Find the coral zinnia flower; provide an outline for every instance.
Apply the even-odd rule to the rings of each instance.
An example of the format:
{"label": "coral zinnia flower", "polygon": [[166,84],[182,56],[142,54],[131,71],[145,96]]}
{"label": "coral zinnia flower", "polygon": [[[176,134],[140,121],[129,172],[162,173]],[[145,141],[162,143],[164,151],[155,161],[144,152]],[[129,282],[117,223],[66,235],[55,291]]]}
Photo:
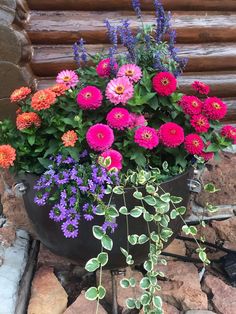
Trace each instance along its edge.
{"label": "coral zinnia flower", "polygon": [[187,152],[193,155],[198,155],[203,151],[204,147],[204,143],[202,139],[199,135],[195,134],[190,134],[186,136],[185,139],[184,145]]}
{"label": "coral zinnia flower", "polygon": [[140,67],[134,64],[125,64],[120,67],[117,74],[117,77],[121,77],[125,76],[131,80],[131,81],[136,83],[137,82],[141,79],[142,75],[142,72]]}
{"label": "coral zinnia flower", "polygon": [[90,127],[87,132],[86,137],[89,146],[96,151],[103,151],[111,147],[114,141],[114,135],[113,131],[108,125],[102,124],[94,124],[96,125]]}
{"label": "coral zinnia flower", "polygon": [[116,129],[121,130],[129,126],[130,122],[130,116],[129,111],[123,108],[114,108],[108,113],[107,118],[106,117],[109,126]]}
{"label": "coral zinnia flower", "polygon": [[230,140],[236,141],[236,128],[232,126],[228,125],[226,125],[222,127],[221,131],[221,135],[227,138],[228,139],[232,139]]}
{"label": "coral zinnia flower", "polygon": [[207,118],[201,114],[197,115],[194,115],[192,116],[190,121],[191,125],[195,128],[196,132],[201,133],[207,132],[209,130],[210,126],[209,122]]}
{"label": "coral zinnia flower", "polygon": [[193,96],[188,96],[184,95],[181,99],[180,101],[180,105],[182,108],[185,114],[191,115],[200,114],[202,110],[202,105],[203,105],[201,100],[197,97]]}
{"label": "coral zinnia flower", "polygon": [[77,84],[79,80],[77,74],[72,70],[63,70],[57,75],[56,82],[59,83],[63,83],[69,88],[75,87]]}
{"label": "coral zinnia flower", "polygon": [[158,136],[159,134],[160,139],[163,144],[164,145],[168,147],[176,147],[180,145],[184,142],[184,131],[182,127],[175,123],[171,122],[166,122],[168,123],[163,124],[158,131]]}
{"label": "coral zinnia flower", "polygon": [[8,167],[13,166],[13,164],[16,158],[16,150],[11,146],[7,144],[8,145],[0,145],[0,167],[5,168],[10,168]]}
{"label": "coral zinnia flower", "polygon": [[130,113],[130,117],[129,128],[132,129],[136,127],[145,126],[147,123],[147,121],[143,115],[139,115],[134,113]]}
{"label": "coral zinnia flower", "polygon": [[211,97],[206,99],[203,105],[203,111],[208,118],[214,120],[219,120],[224,118],[227,112],[227,105],[220,100],[219,98],[215,97]]}
{"label": "coral zinnia flower", "polygon": [[191,85],[194,90],[203,95],[208,95],[210,91],[210,87],[206,84],[200,81],[194,81],[192,85]]}
{"label": "coral zinnia flower", "polygon": [[36,113],[32,112],[23,112],[25,113],[18,114],[16,120],[16,125],[18,130],[22,130],[30,127],[33,125],[36,127],[40,127],[41,123],[41,119],[40,118]]}
{"label": "coral zinnia flower", "polygon": [[78,138],[78,137],[75,131],[71,130],[63,134],[61,138],[65,147],[74,147],[76,142]]}
{"label": "coral zinnia flower", "polygon": [[142,126],[135,131],[134,140],[139,146],[146,148],[151,150],[152,149],[156,147],[159,143],[159,139],[157,133],[157,131],[153,128],[145,126]]}
{"label": "coral zinnia flower", "polygon": [[[99,62],[96,68],[96,71],[99,77],[109,77],[111,72],[111,70],[110,59],[108,58],[106,59],[104,59]],[[114,66],[115,71],[118,67],[118,65],[116,62],[114,65]]]}
{"label": "coral zinnia flower", "polygon": [[35,93],[32,98],[31,102],[31,106],[34,110],[38,111],[50,108],[52,104],[54,104],[56,100],[56,94],[50,90],[48,89],[44,89],[46,90],[41,90]]}
{"label": "coral zinnia flower", "polygon": [[115,168],[118,170],[121,170],[122,168],[122,158],[123,160],[121,153],[115,150],[111,149],[110,149],[108,150],[107,150],[100,155],[102,157],[105,159],[105,158],[110,157],[111,161],[111,164],[105,168],[108,170]]}
{"label": "coral zinnia flower", "polygon": [[97,87],[93,86],[88,86],[80,90],[80,91],[77,96],[77,102],[80,108],[86,110],[87,109],[93,110],[98,108],[101,106],[103,98],[102,93]]}
{"label": "coral zinnia flower", "polygon": [[31,89],[30,89],[27,87],[22,87],[18,89],[17,89],[11,94],[10,98],[11,102],[15,102],[20,101],[24,99],[31,93]]}
{"label": "coral zinnia flower", "polygon": [[154,76],[152,81],[154,90],[160,95],[163,96],[168,96],[170,95],[176,90],[177,86],[177,81],[175,77],[172,73],[168,72],[160,72]]}
{"label": "coral zinnia flower", "polygon": [[68,90],[68,86],[66,84],[62,83],[58,83],[56,84],[50,88],[48,88],[56,94],[56,96],[59,96],[64,95],[66,90]]}
{"label": "coral zinnia flower", "polygon": [[117,105],[118,104],[120,103],[125,104],[129,99],[133,97],[134,89],[132,84],[127,77],[120,77],[112,80],[108,83],[106,90],[106,96],[110,101],[111,102]]}

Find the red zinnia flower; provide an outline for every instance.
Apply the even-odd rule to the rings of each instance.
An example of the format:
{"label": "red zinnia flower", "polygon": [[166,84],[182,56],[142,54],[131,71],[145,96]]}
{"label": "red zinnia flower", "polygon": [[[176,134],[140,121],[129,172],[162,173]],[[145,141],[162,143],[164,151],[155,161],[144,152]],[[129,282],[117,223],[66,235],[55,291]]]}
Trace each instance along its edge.
{"label": "red zinnia flower", "polygon": [[102,103],[103,98],[102,93],[97,87],[93,86],[88,86],[80,90],[80,91],[77,96],[77,102],[80,108],[86,110],[94,110],[100,107]]}
{"label": "red zinnia flower", "polygon": [[195,134],[190,134],[185,137],[185,143],[184,141],[185,148],[187,152],[193,155],[198,155],[202,152],[204,147],[204,143],[202,139],[199,135]]}
{"label": "red zinnia flower", "polygon": [[203,105],[203,111],[208,118],[214,120],[219,120],[224,118],[227,112],[227,105],[220,100],[219,98],[215,97],[209,97],[211,98],[207,98]]}
{"label": "red zinnia flower", "polygon": [[16,102],[24,99],[31,93],[31,89],[27,87],[22,87],[18,89],[17,89],[11,94],[10,98],[11,102]]}
{"label": "red zinnia flower", "polygon": [[162,143],[166,146],[169,147],[176,147],[180,145],[184,142],[184,131],[182,127],[177,124],[172,122],[168,122],[168,123],[163,124],[158,131],[158,134]]}
{"label": "red zinnia flower", "polygon": [[206,84],[202,82],[198,81],[196,81],[191,85],[193,89],[197,91],[199,93],[203,95],[208,95],[210,91],[210,87]]}
{"label": "red zinnia flower", "polygon": [[41,119],[40,118],[36,113],[32,112],[23,112],[25,113],[18,114],[16,120],[16,125],[18,130],[22,130],[30,127],[33,125],[36,127],[40,127],[41,123]]}
{"label": "red zinnia flower", "polygon": [[181,99],[180,101],[180,105],[182,108],[185,114],[192,115],[200,114],[202,110],[202,102],[198,97],[192,96],[188,96],[184,95]]}
{"label": "red zinnia flower", "polygon": [[49,89],[44,89],[46,90],[41,90],[35,93],[32,98],[31,106],[34,110],[38,111],[50,108],[52,104],[54,104],[56,100],[56,94],[52,91]]}
{"label": "red zinnia flower", "polygon": [[156,147],[159,143],[159,139],[157,133],[157,132],[154,128],[143,126],[142,126],[135,131],[134,141],[140,146],[151,150],[152,149]]}
{"label": "red zinnia flower", "polygon": [[16,158],[16,150],[11,146],[7,144],[8,145],[1,145],[0,148],[0,167],[5,168],[10,168],[8,167],[13,166],[13,164]]}
{"label": "red zinnia flower", "polygon": [[194,115],[192,116],[190,121],[191,125],[195,128],[196,132],[201,133],[207,132],[209,130],[210,126],[209,122],[207,118],[201,114],[197,115]]}
{"label": "red zinnia flower", "polygon": [[61,138],[65,147],[74,147],[76,142],[78,138],[78,137],[75,131],[71,130],[63,134]]}
{"label": "red zinnia flower", "polygon": [[221,130],[221,135],[227,138],[228,139],[232,139],[230,140],[236,141],[236,128],[232,126],[228,125],[224,126],[223,126]]}
{"label": "red zinnia flower", "polygon": [[58,83],[56,84],[50,88],[48,88],[56,94],[56,96],[60,96],[65,94],[65,91],[69,89],[69,88],[66,84],[62,83]]}
{"label": "red zinnia flower", "polygon": [[168,72],[160,72],[153,77],[153,87],[154,89],[159,95],[164,96],[168,96],[170,95],[176,90],[177,86],[177,81],[175,77],[172,73]]}

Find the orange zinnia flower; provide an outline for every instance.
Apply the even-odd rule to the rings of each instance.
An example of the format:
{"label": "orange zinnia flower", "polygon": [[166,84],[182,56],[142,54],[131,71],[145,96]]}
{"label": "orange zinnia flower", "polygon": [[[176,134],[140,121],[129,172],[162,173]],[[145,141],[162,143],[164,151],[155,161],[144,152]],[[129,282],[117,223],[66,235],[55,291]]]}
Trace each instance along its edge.
{"label": "orange zinnia flower", "polygon": [[16,119],[16,125],[18,130],[22,130],[28,128],[33,125],[36,127],[39,127],[41,124],[41,120],[39,116],[36,113],[32,112],[25,112],[23,113],[18,115]]}
{"label": "orange zinnia flower", "polygon": [[8,168],[13,165],[14,161],[16,158],[16,151],[12,146],[8,145],[0,145],[0,167],[4,168]]}
{"label": "orange zinnia flower", "polygon": [[56,94],[52,91],[49,89],[44,89],[46,90],[41,90],[35,93],[32,98],[31,106],[34,110],[38,111],[50,108],[52,104],[54,104],[56,100]]}
{"label": "orange zinnia flower", "polygon": [[67,131],[66,134],[65,132],[61,138],[65,147],[70,147],[68,146],[74,147],[76,142],[78,138],[77,133],[76,135],[75,131],[71,130],[72,131]]}
{"label": "orange zinnia flower", "polygon": [[50,88],[48,88],[56,94],[56,96],[60,96],[66,93],[64,92],[69,89],[68,88],[65,84],[61,83],[57,83],[59,84],[56,84]]}
{"label": "orange zinnia flower", "polygon": [[17,89],[11,94],[10,98],[11,102],[16,102],[24,99],[31,93],[31,89],[27,87],[22,87],[18,89]]}

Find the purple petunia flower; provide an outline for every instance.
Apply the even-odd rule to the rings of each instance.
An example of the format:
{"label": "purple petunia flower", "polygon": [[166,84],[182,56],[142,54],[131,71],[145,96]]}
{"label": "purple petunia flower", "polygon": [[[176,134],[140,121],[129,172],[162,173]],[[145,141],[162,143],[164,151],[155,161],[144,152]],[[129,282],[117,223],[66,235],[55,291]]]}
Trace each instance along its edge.
{"label": "purple petunia flower", "polygon": [[78,222],[75,220],[69,220],[65,221],[62,225],[61,228],[63,232],[65,237],[68,238],[76,238],[78,235]]}
{"label": "purple petunia flower", "polygon": [[35,196],[34,201],[37,205],[42,206],[46,205],[46,201],[48,200],[49,194],[50,193],[45,192],[47,193],[42,194],[39,196]]}
{"label": "purple petunia flower", "polygon": [[65,208],[64,208],[59,204],[56,205],[55,204],[51,210],[50,209],[49,215],[50,219],[54,220],[55,222],[59,222],[65,219],[66,217],[66,212]]}

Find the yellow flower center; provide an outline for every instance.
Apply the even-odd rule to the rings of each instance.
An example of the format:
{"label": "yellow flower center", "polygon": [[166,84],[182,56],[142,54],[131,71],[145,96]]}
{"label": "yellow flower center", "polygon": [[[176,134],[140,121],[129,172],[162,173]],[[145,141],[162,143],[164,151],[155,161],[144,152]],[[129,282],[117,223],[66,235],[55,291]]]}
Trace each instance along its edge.
{"label": "yellow flower center", "polygon": [[200,141],[194,140],[193,143],[194,146],[197,147],[198,147],[200,143],[198,142]]}
{"label": "yellow flower center", "polygon": [[102,68],[105,69],[108,67],[108,63],[103,63]]}
{"label": "yellow flower center", "polygon": [[46,99],[46,95],[44,94],[40,94],[38,98],[41,102],[42,101]]}
{"label": "yellow flower center", "polygon": [[65,76],[63,79],[64,82],[69,82],[70,80],[70,76]]}
{"label": "yellow flower center", "polygon": [[118,94],[123,94],[125,89],[123,85],[117,85],[115,89],[115,92]]}
{"label": "yellow flower center", "polygon": [[102,133],[98,133],[97,136],[100,140],[101,139],[105,137],[104,136]]}
{"label": "yellow flower center", "polygon": [[147,139],[148,140],[152,138],[152,133],[150,132],[145,132],[142,134],[142,138],[145,139]]}
{"label": "yellow flower center", "polygon": [[169,84],[169,82],[168,78],[163,78],[161,81],[162,85],[165,86]]}
{"label": "yellow flower center", "polygon": [[199,103],[196,101],[192,101],[192,106],[196,108],[199,107]]}
{"label": "yellow flower center", "polygon": [[115,116],[116,119],[121,119],[124,115],[123,114],[119,112],[120,113],[116,113]]}
{"label": "yellow flower center", "polygon": [[125,74],[125,75],[129,77],[132,76],[133,76],[134,72],[134,71],[130,69],[126,71]]}
{"label": "yellow flower center", "polygon": [[86,92],[84,96],[86,99],[91,98],[92,94],[90,92],[87,92],[87,94]]}
{"label": "yellow flower center", "polygon": [[214,108],[218,110],[222,108],[221,107],[219,103],[215,102],[214,101],[213,106]]}
{"label": "yellow flower center", "polygon": [[203,119],[199,119],[197,122],[198,125],[200,126],[204,126],[205,124],[205,120]]}

